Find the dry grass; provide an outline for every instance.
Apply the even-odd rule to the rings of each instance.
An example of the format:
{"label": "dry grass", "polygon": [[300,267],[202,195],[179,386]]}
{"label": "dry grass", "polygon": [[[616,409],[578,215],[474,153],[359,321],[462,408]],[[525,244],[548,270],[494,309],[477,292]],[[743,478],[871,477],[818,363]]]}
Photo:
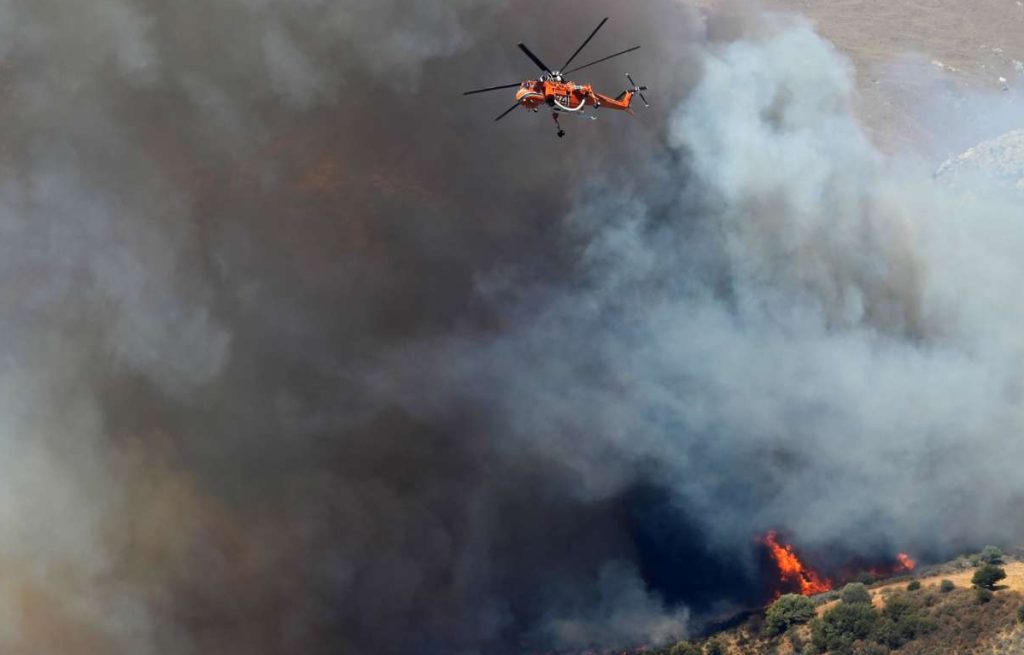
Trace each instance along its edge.
{"label": "dry grass", "polygon": [[[922,590],[932,590],[937,592],[942,579],[949,579],[959,588],[971,587],[971,578],[976,570],[972,567],[962,571],[942,573],[915,578],[921,582]],[[1000,582],[1000,586],[1010,590],[1024,593],[1024,562],[1018,561],[1012,561],[1002,565],[1007,574],[1007,578]],[[905,588],[907,582],[903,581],[899,583],[876,585],[871,590],[876,606],[880,603],[884,592]]]}
{"label": "dry grass", "polygon": [[1024,624],[996,638],[988,651],[988,655],[1019,655],[1024,652]]}

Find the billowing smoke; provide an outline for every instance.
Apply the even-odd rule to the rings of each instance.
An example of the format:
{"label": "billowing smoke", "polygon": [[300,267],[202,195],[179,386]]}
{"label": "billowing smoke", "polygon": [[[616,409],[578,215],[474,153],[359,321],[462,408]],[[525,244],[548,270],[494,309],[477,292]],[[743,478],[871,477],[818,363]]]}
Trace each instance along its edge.
{"label": "billowing smoke", "polygon": [[[850,66],[799,19],[736,12],[706,17],[678,2],[460,2],[216,0],[209,2],[3,0],[0,4],[0,218],[3,429],[0,433],[0,647],[11,653],[494,653],[637,643],[683,636],[707,617],[760,597],[756,536],[773,527],[836,557],[890,555],[898,549],[939,556],[968,544],[1021,538],[1022,345],[1020,198],[985,187],[944,189],[921,166],[879,156],[852,114]],[[651,113],[566,124],[568,139],[555,140],[549,118],[519,114],[490,123],[512,100],[503,96],[462,99],[459,91],[535,74],[513,46],[520,39],[556,63],[604,14],[614,19],[587,52],[597,56],[641,42],[634,58],[595,70],[591,81],[614,94],[626,69],[657,91]]]}

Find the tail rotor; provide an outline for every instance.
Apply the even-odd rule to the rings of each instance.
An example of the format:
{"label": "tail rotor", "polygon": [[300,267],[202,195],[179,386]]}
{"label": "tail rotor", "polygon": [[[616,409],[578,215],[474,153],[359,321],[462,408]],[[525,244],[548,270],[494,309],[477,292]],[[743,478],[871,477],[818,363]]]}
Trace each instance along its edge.
{"label": "tail rotor", "polygon": [[632,87],[632,92],[637,93],[643,102],[646,108],[650,108],[650,105],[647,100],[642,91],[648,90],[648,86],[641,86],[636,83],[631,76],[627,72],[626,76],[628,80]]}

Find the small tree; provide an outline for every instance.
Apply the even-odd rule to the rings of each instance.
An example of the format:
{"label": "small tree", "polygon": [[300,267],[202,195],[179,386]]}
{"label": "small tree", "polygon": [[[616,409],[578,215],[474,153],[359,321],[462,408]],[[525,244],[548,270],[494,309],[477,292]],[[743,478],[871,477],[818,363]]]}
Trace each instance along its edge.
{"label": "small tree", "polygon": [[975,587],[975,593],[976,599],[979,604],[983,604],[989,602],[993,597],[993,592],[987,588],[981,587]]}
{"label": "small tree", "polygon": [[917,580],[912,580],[907,586],[907,591],[915,591],[921,589],[921,583]]}
{"label": "small tree", "polygon": [[1007,577],[1004,569],[993,564],[986,564],[978,569],[974,574],[972,578],[972,584],[977,587],[989,590],[993,590],[997,582]]}
{"label": "small tree", "polygon": [[863,583],[855,582],[845,585],[840,594],[841,602],[850,604],[865,603],[870,604],[872,600],[871,595]]}
{"label": "small tree", "polygon": [[999,564],[1003,563],[1004,554],[999,547],[988,545],[983,548],[978,555],[979,562],[990,564]]}
{"label": "small tree", "polygon": [[945,593],[949,593],[955,589],[955,585],[952,581],[947,579],[943,579],[940,583],[939,588],[940,592]]}
{"label": "small tree", "polygon": [[794,625],[806,623],[816,616],[815,603],[809,598],[796,594],[785,594],[773,603],[766,612],[764,632],[771,637],[784,632]]}

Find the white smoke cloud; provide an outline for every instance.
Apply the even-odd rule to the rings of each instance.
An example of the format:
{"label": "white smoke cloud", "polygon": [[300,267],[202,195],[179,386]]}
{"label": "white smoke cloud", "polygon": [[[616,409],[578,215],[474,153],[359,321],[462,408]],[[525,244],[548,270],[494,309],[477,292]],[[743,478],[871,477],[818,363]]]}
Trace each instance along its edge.
{"label": "white smoke cloud", "polygon": [[1019,540],[1019,503],[1024,491],[1012,469],[1022,455],[1021,334],[1024,307],[1012,292],[1024,277],[1019,255],[1024,242],[1018,197],[993,192],[965,194],[937,183],[923,163],[885,158],[872,146],[852,111],[852,68],[830,45],[798,22],[782,30],[706,50],[703,77],[671,119],[668,141],[684,159],[676,200],[667,211],[637,195],[624,202],[618,185],[591,185],[572,214],[572,230],[591,230],[581,264],[587,283],[572,290],[548,291],[540,303],[509,310],[513,329],[482,347],[455,343],[443,352],[455,392],[498,407],[512,441],[576,466],[580,494],[613,494],[637,479],[664,479],[718,543],[744,547],[758,532],[782,526],[807,546],[837,543],[869,555],[885,548],[956,548],[982,540]]}

